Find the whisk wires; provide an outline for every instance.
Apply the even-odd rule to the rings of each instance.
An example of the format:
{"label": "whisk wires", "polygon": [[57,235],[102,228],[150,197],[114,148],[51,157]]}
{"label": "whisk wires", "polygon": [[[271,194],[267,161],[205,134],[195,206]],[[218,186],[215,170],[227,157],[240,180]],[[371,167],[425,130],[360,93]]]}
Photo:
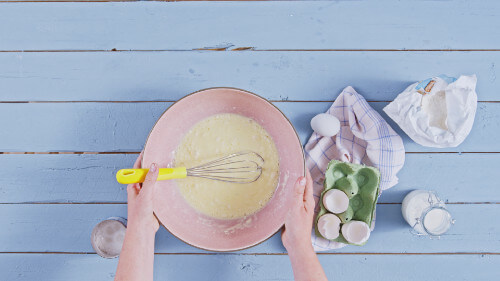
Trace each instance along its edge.
{"label": "whisk wires", "polygon": [[187,169],[187,175],[197,177],[233,183],[240,183],[242,184],[255,182],[259,179],[262,173],[262,165],[264,164],[264,160],[258,153],[251,151],[243,151],[241,152],[237,152],[197,166]]}

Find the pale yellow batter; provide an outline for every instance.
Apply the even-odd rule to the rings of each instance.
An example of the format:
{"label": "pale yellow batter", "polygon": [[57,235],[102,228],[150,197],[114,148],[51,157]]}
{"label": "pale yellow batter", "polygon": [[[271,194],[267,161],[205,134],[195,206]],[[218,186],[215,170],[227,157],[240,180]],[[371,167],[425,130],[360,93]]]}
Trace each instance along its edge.
{"label": "pale yellow batter", "polygon": [[244,184],[229,183],[192,177],[176,180],[182,194],[189,204],[197,210],[207,215],[218,218],[227,219],[240,218],[254,213],[261,209],[271,198],[278,183],[279,175],[279,158],[277,150],[271,137],[261,125],[249,118],[235,114],[218,114],[207,118],[194,125],[184,137],[175,154],[175,166],[181,166],[192,167],[235,152],[250,150],[259,153],[265,160],[262,174],[256,182]]}

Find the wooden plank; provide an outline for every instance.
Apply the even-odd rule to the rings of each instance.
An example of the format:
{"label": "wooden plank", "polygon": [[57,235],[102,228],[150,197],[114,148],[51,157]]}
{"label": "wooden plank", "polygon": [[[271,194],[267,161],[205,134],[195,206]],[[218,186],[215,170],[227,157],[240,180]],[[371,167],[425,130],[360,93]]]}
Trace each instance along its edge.
{"label": "wooden plank", "polygon": [[[129,2],[142,1],[140,0],[0,0],[0,3],[41,3],[50,2],[48,3],[55,2],[84,2],[82,3],[89,2]],[[200,0],[201,1],[213,1],[211,0]],[[187,1],[191,1],[193,0],[185,0]],[[150,1],[154,1],[156,0],[152,0]],[[194,0],[194,1],[198,1],[198,0]],[[179,0],[182,1],[184,0]]]}
{"label": "wooden plank", "polygon": [[13,154],[0,154],[0,166],[4,167],[0,172],[0,191],[1,203],[40,202],[56,202],[60,203],[67,202],[127,202],[126,185],[122,185],[116,182],[115,175],[116,171],[122,168],[131,167],[139,154],[132,154],[105,155],[101,154],[95,155],[84,154],[80,155],[56,154],[47,155]]}
{"label": "wooden plank", "polygon": [[[0,103],[0,126],[2,130],[2,138],[0,142],[0,151],[99,151],[140,151],[152,127],[164,111],[172,103],[162,102],[156,103]],[[423,147],[413,142],[381,111],[387,103],[379,102],[369,103],[388,120],[389,124],[401,135],[404,141],[406,150],[410,152],[434,152],[438,151],[451,152],[500,152],[500,144],[496,139],[500,131],[500,103],[479,103],[475,124],[468,138],[457,148],[436,149]],[[330,102],[277,102],[276,104],[292,122],[298,132],[303,143],[308,139],[312,131],[309,124],[313,116],[328,109]]]}
{"label": "wooden plank", "polygon": [[[87,154],[79,155],[57,154],[43,155],[21,154],[0,154],[0,203],[65,203],[69,202],[78,203],[104,202],[125,203],[127,199],[125,186],[117,183],[114,174],[119,169],[132,166],[138,154]],[[379,203],[400,203],[409,191],[417,188],[435,190],[445,200],[451,203],[464,202],[481,202],[500,203],[500,195],[498,191],[498,184],[485,175],[494,175],[498,169],[497,165],[500,161],[500,154],[407,154],[405,166],[399,174],[399,184],[393,188],[384,192],[379,199]]]}
{"label": "wooden plank", "polygon": [[[126,205],[117,204],[0,204],[0,225],[8,226],[9,231],[0,231],[0,252],[94,252],[90,243],[90,235],[93,227],[101,220],[114,216],[126,217]],[[455,226],[438,240],[414,235],[410,233],[410,228],[402,218],[399,204],[379,204],[377,208],[377,216],[376,227],[367,244],[362,247],[350,246],[337,251],[343,253],[456,253],[462,252],[473,253],[500,252],[500,226],[491,222],[491,218],[496,216],[500,210],[500,204],[468,204],[448,205],[449,210],[457,221]],[[156,236],[156,253],[204,253],[205,251],[189,246],[168,233],[165,229],[161,229]],[[285,253],[279,233],[259,245],[241,252],[245,253]]]}
{"label": "wooden plank", "polygon": [[[476,280],[493,281],[498,279],[497,268],[500,261],[500,256],[496,255],[358,255],[347,256],[331,255],[326,256],[322,255],[318,258],[322,264],[326,274],[330,280],[356,281],[361,280],[406,280],[410,281],[431,280]],[[186,255],[155,255],[154,275],[156,280],[268,280],[293,280],[293,275],[288,256],[263,256],[218,254],[212,256]],[[103,259],[96,255],[24,254],[0,254],[0,267],[6,280],[16,281],[25,280],[55,281],[78,280],[112,280],[115,274],[118,259]]]}
{"label": "wooden plank", "polygon": [[369,101],[391,101],[410,84],[442,73],[452,76],[463,74],[478,74],[477,90],[479,101],[500,101],[500,79],[496,80],[500,58],[500,52],[320,52],[302,51],[297,52],[79,52],[57,53],[48,52],[34,53],[0,53],[0,101],[129,101],[176,100],[187,94],[204,88],[226,86],[246,89],[272,100],[313,100],[332,101],[346,86],[351,85]]}
{"label": "wooden plank", "polygon": [[[6,2],[7,3],[21,3],[28,2],[26,3],[38,2],[42,3],[43,2],[128,2],[141,1],[139,0],[0,0],[0,3]],[[200,0],[203,1],[211,1],[209,0]],[[188,1],[190,0],[186,0]]]}
{"label": "wooden plank", "polygon": [[151,2],[95,3],[17,3],[3,4],[0,13],[0,50],[66,50],[157,49],[189,50],[199,48],[213,48],[230,49],[244,47],[251,47],[259,49],[457,49],[498,49],[500,37],[494,36],[500,28],[500,22],[495,18],[500,12],[500,4],[495,1],[482,2],[478,5],[470,2],[457,0],[424,2],[395,1],[376,3],[371,1],[257,2],[187,2],[173,3]]}

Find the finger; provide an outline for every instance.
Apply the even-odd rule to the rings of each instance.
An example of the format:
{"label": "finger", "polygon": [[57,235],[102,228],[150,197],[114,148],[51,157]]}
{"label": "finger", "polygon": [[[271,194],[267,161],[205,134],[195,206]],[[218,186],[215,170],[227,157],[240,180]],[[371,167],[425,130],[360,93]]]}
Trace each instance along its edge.
{"label": "finger", "polygon": [[311,175],[309,171],[307,171],[306,174],[306,183],[304,195],[304,201],[306,202],[310,202],[308,201],[313,200],[313,183]]}
{"label": "finger", "polygon": [[157,165],[156,163],[152,163],[149,170],[143,183],[141,192],[143,192],[151,195],[152,197],[152,192],[155,184],[158,177],[159,170]]}
{"label": "finger", "polygon": [[306,204],[306,206],[314,208],[315,203],[313,193],[313,181],[311,175],[309,171],[307,171],[306,174],[306,185],[304,195],[304,199],[303,199]]}
{"label": "finger", "polygon": [[140,188],[138,184],[130,184],[128,185],[127,186],[127,195],[128,201],[129,201],[135,198],[136,195],[137,197],[138,191]]}
{"label": "finger", "polygon": [[299,177],[296,182],[294,188],[294,192],[295,202],[299,202],[302,203],[304,196],[305,189],[306,183],[306,178],[304,177]]}
{"label": "finger", "polygon": [[143,152],[142,150],[135,162],[133,168],[136,169],[142,168],[141,167],[143,155]]}

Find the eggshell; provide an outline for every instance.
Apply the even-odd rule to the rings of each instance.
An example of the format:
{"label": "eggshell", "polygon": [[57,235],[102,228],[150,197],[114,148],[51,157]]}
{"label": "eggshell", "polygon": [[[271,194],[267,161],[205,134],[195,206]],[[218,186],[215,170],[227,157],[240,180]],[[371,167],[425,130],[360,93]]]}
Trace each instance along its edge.
{"label": "eggshell", "polygon": [[350,243],[359,245],[364,243],[369,239],[370,235],[370,230],[369,226],[365,222],[352,220],[353,221],[348,222],[343,225],[341,230],[342,234],[346,240]]}
{"label": "eggshell", "polygon": [[311,126],[314,131],[318,134],[322,136],[329,137],[331,137],[335,135],[339,132],[340,128],[340,121],[334,116],[329,114],[323,113],[321,113],[312,118],[311,122]]}
{"label": "eggshell", "polygon": [[330,240],[335,239],[339,236],[340,232],[340,225],[341,221],[340,220],[336,215],[327,213],[319,218],[318,221],[318,230],[323,237]]}
{"label": "eggshell", "polygon": [[323,196],[323,206],[329,211],[333,213],[337,214],[345,212],[348,208],[349,204],[349,199],[347,195],[342,191],[338,189],[329,189]]}

